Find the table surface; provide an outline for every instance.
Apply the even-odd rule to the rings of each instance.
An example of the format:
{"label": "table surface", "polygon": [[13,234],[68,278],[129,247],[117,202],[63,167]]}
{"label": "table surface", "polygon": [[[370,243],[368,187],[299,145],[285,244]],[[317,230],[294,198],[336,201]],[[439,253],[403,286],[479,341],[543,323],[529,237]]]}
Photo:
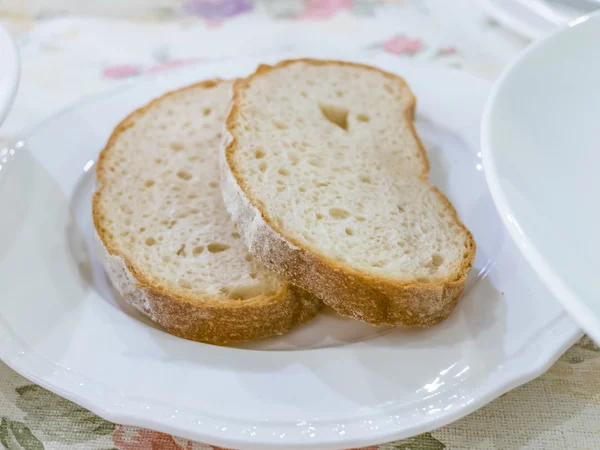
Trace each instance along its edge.
{"label": "table surface", "polygon": [[[354,52],[385,52],[401,58],[432,62],[465,70],[491,80],[528,42],[506,31],[484,16],[475,0],[111,0],[98,1],[56,0],[0,0],[0,20],[16,37],[22,56],[22,82],[13,110],[0,130],[0,141],[15,138],[20,132],[83,98],[129,82],[147,74],[216,59],[294,51],[309,55],[319,51]],[[584,336],[543,376],[506,394],[480,410],[446,427],[403,441],[368,448],[385,450],[492,449],[600,449],[600,349]],[[153,431],[113,424],[31,383],[0,363],[0,445],[10,449],[116,449],[125,450],[160,449],[213,449],[209,445],[194,443]]]}

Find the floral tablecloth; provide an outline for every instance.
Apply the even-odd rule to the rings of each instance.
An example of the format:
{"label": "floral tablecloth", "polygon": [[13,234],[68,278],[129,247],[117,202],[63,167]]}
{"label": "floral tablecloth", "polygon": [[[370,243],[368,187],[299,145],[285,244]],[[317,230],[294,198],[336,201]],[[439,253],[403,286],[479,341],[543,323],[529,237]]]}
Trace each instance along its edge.
{"label": "floral tablecloth", "polygon": [[[289,52],[316,55],[322,52],[385,52],[392,55],[456,67],[492,79],[528,42],[507,32],[483,15],[475,0],[106,0],[0,0],[0,20],[16,36],[22,56],[22,80],[15,106],[0,131],[0,140],[11,138],[59,110],[87,96],[98,93],[149,74],[215,59]],[[404,441],[369,447],[374,450],[503,449],[600,449],[600,348],[584,337],[543,376],[505,395],[480,410],[448,426]],[[31,383],[0,363],[0,445],[8,449],[115,449],[126,450],[159,449],[172,450],[217,448],[152,431],[119,425],[105,421],[86,410]]]}

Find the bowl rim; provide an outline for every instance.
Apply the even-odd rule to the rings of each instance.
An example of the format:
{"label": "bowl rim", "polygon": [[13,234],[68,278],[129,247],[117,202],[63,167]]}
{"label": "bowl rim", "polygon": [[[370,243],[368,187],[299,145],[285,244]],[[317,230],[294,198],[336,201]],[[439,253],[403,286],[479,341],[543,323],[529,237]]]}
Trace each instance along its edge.
{"label": "bowl rim", "polygon": [[497,150],[491,137],[494,126],[492,118],[498,99],[503,93],[506,82],[528,57],[549,42],[571,32],[571,30],[587,22],[598,22],[600,27],[600,10],[596,12],[580,17],[572,21],[567,25],[552,32],[543,38],[532,43],[515,58],[502,72],[493,85],[487,100],[482,117],[480,146],[482,154],[482,163],[485,168],[485,177],[492,199],[501,218],[511,237],[525,258],[549,289],[573,318],[595,342],[600,342],[600,316],[595,316],[585,302],[569,288],[560,275],[542,255],[538,249],[521,229],[503,189],[497,169],[496,158]]}
{"label": "bowl rim", "polygon": [[[2,125],[12,106],[15,99],[18,88],[21,68],[20,65],[19,53],[15,42],[12,36],[4,26],[0,25],[0,53],[2,62],[1,66],[0,75],[0,126]],[[1,84],[5,84],[4,88]]]}

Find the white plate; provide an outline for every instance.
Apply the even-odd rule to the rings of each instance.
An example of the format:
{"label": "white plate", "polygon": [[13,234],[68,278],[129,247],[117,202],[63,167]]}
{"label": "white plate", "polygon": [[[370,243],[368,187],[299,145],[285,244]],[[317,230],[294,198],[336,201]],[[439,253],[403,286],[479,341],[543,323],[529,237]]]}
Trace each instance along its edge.
{"label": "white plate", "polygon": [[86,102],[47,121],[24,139],[0,181],[0,204],[5,217],[0,222],[0,357],[21,374],[115,422],[143,426],[226,447],[263,450],[295,448],[333,449],[385,442],[430,430],[462,417],[504,393],[544,372],[582,333],[538,281],[504,231],[487,191],[478,152],[479,122],[490,85],[463,73],[430,66],[416,67],[385,56],[361,60],[405,75],[419,99],[418,128],[430,153],[433,181],[449,195],[478,242],[478,254],[465,297],[447,322],[429,330],[375,328],[326,313],[287,336],[239,348],[214,347],[175,338],[154,327],[125,307],[109,286],[93,250],[90,199],[93,187],[93,162],[113,127],[130,111],[163,92],[203,78],[237,76],[249,73],[259,61],[253,60],[207,64],[193,70],[164,75]]}
{"label": "white plate", "polygon": [[554,31],[559,27],[566,26],[569,22],[600,8],[600,1],[595,0],[480,0],[480,5],[495,19],[508,28],[530,39],[538,39]]}
{"label": "white plate", "polygon": [[523,253],[557,297],[594,340],[600,343],[600,286],[597,281],[598,256],[600,252],[599,214],[596,197],[600,191],[600,151],[600,62],[597,45],[600,40],[600,14],[591,18],[537,43],[527,51],[502,75],[489,99],[483,123],[482,144],[489,185],[496,204],[513,238]]}
{"label": "white plate", "polygon": [[13,102],[17,89],[19,78],[19,62],[18,53],[15,44],[7,30],[0,25],[0,125],[2,124],[8,113]]}

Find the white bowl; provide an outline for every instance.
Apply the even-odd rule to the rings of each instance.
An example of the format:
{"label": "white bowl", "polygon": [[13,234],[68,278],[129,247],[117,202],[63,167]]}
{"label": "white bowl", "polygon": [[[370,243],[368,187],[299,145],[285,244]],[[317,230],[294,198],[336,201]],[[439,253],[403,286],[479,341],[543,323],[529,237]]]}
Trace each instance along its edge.
{"label": "white bowl", "polygon": [[17,49],[13,40],[6,29],[0,26],[0,125],[2,124],[8,113],[14,99],[18,85],[20,69]]}
{"label": "white bowl", "polygon": [[598,280],[600,249],[600,214],[597,197],[600,191],[600,15],[592,15],[532,45],[504,72],[493,89],[487,103],[482,126],[482,147],[485,172],[493,199],[508,230],[525,257],[564,306],[596,341],[600,343],[600,284]]}

